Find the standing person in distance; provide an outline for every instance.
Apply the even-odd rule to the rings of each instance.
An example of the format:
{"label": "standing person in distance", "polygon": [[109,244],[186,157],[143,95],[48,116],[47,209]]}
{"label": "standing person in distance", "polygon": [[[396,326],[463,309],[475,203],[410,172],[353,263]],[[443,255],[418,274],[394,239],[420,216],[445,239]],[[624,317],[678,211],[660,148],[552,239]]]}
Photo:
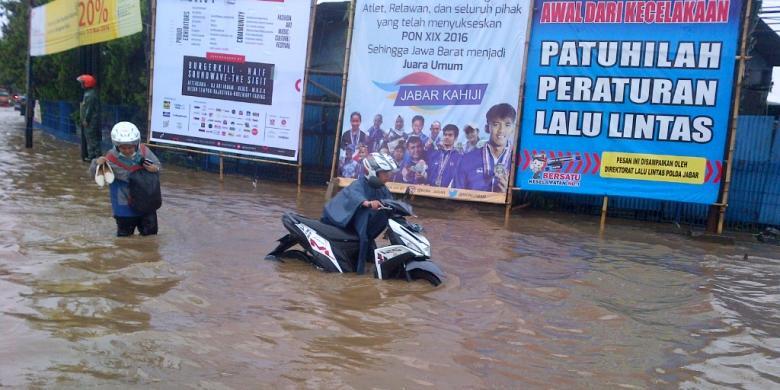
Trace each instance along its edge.
{"label": "standing person in distance", "polygon": [[100,106],[99,97],[96,88],[97,83],[94,76],[87,74],[82,74],[76,78],[84,91],[83,99],[80,105],[79,116],[81,130],[82,154],[83,161],[90,161],[101,155],[101,142],[102,138],[100,128]]}

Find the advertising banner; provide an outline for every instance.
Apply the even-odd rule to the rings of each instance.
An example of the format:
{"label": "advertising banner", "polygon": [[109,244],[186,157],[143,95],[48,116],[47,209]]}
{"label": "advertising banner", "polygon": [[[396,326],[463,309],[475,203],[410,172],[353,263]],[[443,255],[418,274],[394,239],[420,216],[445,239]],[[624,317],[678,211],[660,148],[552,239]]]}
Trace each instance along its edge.
{"label": "advertising banner", "polygon": [[377,2],[358,0],[356,4],[344,117],[336,173],[342,186],[365,174],[361,161],[368,153],[381,151],[390,154],[399,165],[388,188],[395,192],[402,192],[409,188],[412,193],[436,197],[498,203],[505,203],[516,136],[517,107],[530,5],[523,1],[497,0],[473,0],[454,2],[423,0],[402,0],[390,2]]}
{"label": "advertising banner", "polygon": [[301,120],[302,86],[305,69],[311,6],[310,1],[248,0],[212,0],[199,2],[181,1],[166,1],[157,3],[150,141],[297,162]]}
{"label": "advertising banner", "polygon": [[56,0],[45,5],[33,8],[31,13],[30,36],[30,55],[38,56],[56,53],[80,46],[107,41],[131,35],[142,31],[142,27],[139,0]]}
{"label": "advertising banner", "polygon": [[515,185],[521,189],[599,195],[612,195],[707,204],[716,203],[723,167],[723,158],[730,118],[735,60],[742,6],[741,0],[681,1],[536,1],[528,62],[520,147]]}

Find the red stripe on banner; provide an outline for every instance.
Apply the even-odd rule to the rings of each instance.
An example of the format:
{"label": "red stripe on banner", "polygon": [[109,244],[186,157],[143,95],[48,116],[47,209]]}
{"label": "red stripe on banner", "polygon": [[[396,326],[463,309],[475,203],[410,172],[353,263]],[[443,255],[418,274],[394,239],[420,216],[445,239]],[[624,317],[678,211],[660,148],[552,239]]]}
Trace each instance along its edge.
{"label": "red stripe on banner", "polygon": [[245,63],[245,55],[239,55],[223,53],[206,52],[206,59],[212,61],[232,63]]}
{"label": "red stripe on banner", "polygon": [[556,158],[555,156],[555,152],[553,151],[549,151],[549,155],[550,159],[554,159]]}
{"label": "red stripe on banner", "polygon": [[584,153],[584,154],[586,161],[586,165],[582,173],[588,174],[587,173],[589,172],[591,165],[590,153]]}
{"label": "red stripe on banner", "polygon": [[721,181],[722,171],[722,162],[719,160],[716,161],[717,172],[716,176],[713,181],[713,182],[717,184],[718,183]]}
{"label": "red stripe on banner", "polygon": [[580,169],[582,168],[582,160],[580,152],[576,152],[575,156],[579,157],[577,163],[577,165],[574,171],[574,173],[580,173]]}
{"label": "red stripe on banner", "polygon": [[[574,164],[573,160],[570,160],[567,164],[565,171],[567,173],[571,173],[571,170]],[[567,151],[566,153],[566,157],[571,159],[572,153]]]}
{"label": "red stripe on banner", "polygon": [[599,153],[593,153],[593,156],[595,161],[595,165],[592,172],[590,173],[595,174],[599,171],[600,165],[600,158],[598,154]]}
{"label": "red stripe on banner", "polygon": [[529,154],[528,150],[524,150],[525,160],[522,170],[526,170],[530,164],[531,158],[529,155]]}
{"label": "red stripe on banner", "polygon": [[706,165],[706,171],[704,183],[709,182],[713,173],[713,168],[711,163],[710,160],[707,160]]}

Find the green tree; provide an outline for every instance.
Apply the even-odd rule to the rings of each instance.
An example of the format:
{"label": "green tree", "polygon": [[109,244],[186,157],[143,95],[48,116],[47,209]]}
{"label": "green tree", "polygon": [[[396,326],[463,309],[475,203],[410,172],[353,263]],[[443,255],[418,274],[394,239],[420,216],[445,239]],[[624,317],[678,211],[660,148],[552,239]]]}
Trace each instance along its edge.
{"label": "green tree", "polygon": [[26,88],[26,54],[28,45],[27,40],[28,9],[27,2],[16,0],[0,0],[0,12],[5,14],[7,21],[1,28],[2,36],[0,39],[0,58],[2,58],[2,66],[0,66],[0,86],[4,86],[10,88],[15,91],[24,91]]}

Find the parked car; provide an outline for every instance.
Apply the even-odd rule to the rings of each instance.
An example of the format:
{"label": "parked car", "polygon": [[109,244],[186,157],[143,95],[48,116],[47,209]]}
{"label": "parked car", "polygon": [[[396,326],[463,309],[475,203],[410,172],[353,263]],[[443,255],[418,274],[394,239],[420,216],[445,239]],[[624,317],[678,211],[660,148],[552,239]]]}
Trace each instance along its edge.
{"label": "parked car", "polygon": [[24,95],[17,95],[15,99],[14,100],[14,109],[20,111],[20,114],[24,115],[26,110],[26,96]]}
{"label": "parked car", "polygon": [[6,106],[6,107],[11,105],[11,97],[9,93],[5,91],[0,91],[0,106]]}

